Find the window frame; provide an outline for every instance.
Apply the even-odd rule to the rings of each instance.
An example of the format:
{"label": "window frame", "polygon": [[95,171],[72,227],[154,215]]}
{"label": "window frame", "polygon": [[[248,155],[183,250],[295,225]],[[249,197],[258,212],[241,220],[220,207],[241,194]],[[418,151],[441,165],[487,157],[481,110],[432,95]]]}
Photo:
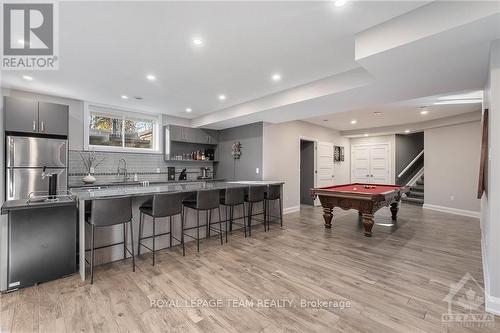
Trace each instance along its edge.
{"label": "window frame", "polygon": [[[160,153],[160,133],[161,115],[156,115],[144,113],[129,109],[120,107],[116,107],[94,103],[84,102],[84,150],[89,150],[115,152],[159,153]],[[116,146],[94,145],[90,144],[90,129],[89,131],[90,117],[91,113],[97,113],[106,116],[114,117],[122,120],[122,146]],[[124,123],[126,119],[133,120],[143,119],[152,121],[153,125],[152,130],[152,142],[153,140],[152,148],[147,148],[125,147],[125,128]]]}

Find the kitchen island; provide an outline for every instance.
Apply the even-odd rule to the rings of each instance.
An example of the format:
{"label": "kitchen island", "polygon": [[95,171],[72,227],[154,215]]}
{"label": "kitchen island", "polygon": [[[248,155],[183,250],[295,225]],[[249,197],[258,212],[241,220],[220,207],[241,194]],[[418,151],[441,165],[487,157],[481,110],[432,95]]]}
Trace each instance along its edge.
{"label": "kitchen island", "polygon": [[[251,185],[265,185],[278,184],[283,185],[282,181],[262,181],[220,182],[214,181],[208,182],[201,181],[197,182],[173,183],[134,185],[115,186],[106,188],[72,188],[71,193],[78,199],[79,221],[79,271],[81,278],[85,281],[85,249],[89,247],[90,228],[86,228],[85,217],[85,205],[88,201],[121,197],[133,197],[133,214],[134,242],[137,242],[139,225],[134,221],[138,221],[139,207],[145,202],[151,199],[154,194],[175,192],[184,193],[188,196],[204,189],[217,189],[222,190],[232,187],[247,187]],[[100,246],[119,242],[123,236],[121,227],[110,227],[96,235],[96,245]],[[96,265],[122,259],[123,251],[121,247],[114,247],[96,252]],[[185,226],[196,226],[195,213],[189,210],[185,217]],[[162,223],[164,219],[157,219],[157,233],[167,232],[169,227],[168,223]],[[160,238],[157,242],[157,249],[178,245],[178,243],[169,244],[169,240]],[[172,233],[178,235],[181,231],[180,218],[176,218],[173,224]],[[270,215],[278,215],[280,209],[278,205],[270,205]],[[145,223],[144,228],[144,234],[152,234],[151,223]],[[243,211],[235,211],[235,217],[243,215]],[[201,230],[201,238],[205,237],[204,230]],[[226,217],[222,215],[220,219],[225,221]],[[217,214],[213,214],[215,219]]]}

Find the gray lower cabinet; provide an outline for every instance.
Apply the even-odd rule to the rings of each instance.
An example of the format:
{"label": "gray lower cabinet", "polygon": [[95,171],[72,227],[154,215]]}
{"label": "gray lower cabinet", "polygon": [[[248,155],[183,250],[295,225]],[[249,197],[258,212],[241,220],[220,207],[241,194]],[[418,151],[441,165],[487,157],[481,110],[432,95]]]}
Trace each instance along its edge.
{"label": "gray lower cabinet", "polygon": [[39,130],[41,133],[59,135],[68,135],[68,106],[59,104],[43,102],[39,102],[38,108],[39,126],[40,126]]}
{"label": "gray lower cabinet", "polygon": [[5,130],[13,132],[61,135],[68,136],[68,126],[69,106],[54,103],[42,102],[30,99],[11,97],[5,97],[4,101],[5,117]]}
{"label": "gray lower cabinet", "polygon": [[5,119],[5,130],[10,131],[30,133],[38,133],[38,102],[35,100],[20,98],[5,97],[4,101]]}

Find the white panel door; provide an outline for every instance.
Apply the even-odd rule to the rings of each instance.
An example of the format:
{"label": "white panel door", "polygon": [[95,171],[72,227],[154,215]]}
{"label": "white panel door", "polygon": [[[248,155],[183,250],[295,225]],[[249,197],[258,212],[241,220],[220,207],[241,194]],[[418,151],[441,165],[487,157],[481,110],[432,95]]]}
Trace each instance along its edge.
{"label": "white panel door", "polygon": [[370,146],[359,146],[357,147],[352,147],[351,160],[352,165],[351,172],[351,182],[356,183],[370,183]]}
{"label": "white panel door", "polygon": [[317,174],[318,187],[329,186],[334,185],[334,171],[333,148],[333,144],[325,142],[318,142],[317,147]]}
{"label": "white panel door", "polygon": [[370,147],[370,183],[379,184],[390,184],[389,165],[389,150],[388,145],[374,145]]}

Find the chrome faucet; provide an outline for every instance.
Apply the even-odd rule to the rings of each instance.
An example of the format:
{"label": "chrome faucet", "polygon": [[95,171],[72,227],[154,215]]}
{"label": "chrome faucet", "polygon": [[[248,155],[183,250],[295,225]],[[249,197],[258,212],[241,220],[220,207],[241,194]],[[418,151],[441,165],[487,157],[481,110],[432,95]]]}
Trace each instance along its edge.
{"label": "chrome faucet", "polygon": [[[123,180],[125,183],[128,179],[128,175],[127,166],[126,160],[123,158],[121,158],[118,163],[117,174],[118,175],[122,174],[122,172],[124,176]],[[123,160],[123,167],[121,167],[121,165]]]}

